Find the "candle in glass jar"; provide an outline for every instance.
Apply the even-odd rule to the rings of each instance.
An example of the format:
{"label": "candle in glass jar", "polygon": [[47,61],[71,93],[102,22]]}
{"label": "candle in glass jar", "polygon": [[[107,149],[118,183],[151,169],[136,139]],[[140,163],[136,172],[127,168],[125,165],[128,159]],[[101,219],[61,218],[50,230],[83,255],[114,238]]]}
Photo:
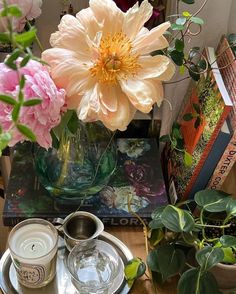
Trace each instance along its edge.
{"label": "candle in glass jar", "polygon": [[[18,255],[23,258],[38,258],[43,256],[49,253],[53,248],[56,241],[56,237],[51,234],[51,230],[47,227],[43,225],[39,224],[28,224],[21,228],[14,234],[9,242],[12,250]],[[46,259],[51,260],[50,256],[47,256]]]}
{"label": "candle in glass jar", "polygon": [[52,224],[44,220],[38,219],[29,219],[18,224],[10,233],[8,242],[12,259],[17,273],[18,281],[25,286],[33,288],[43,287],[51,281],[55,275],[56,263],[56,258],[58,235],[56,230]]}

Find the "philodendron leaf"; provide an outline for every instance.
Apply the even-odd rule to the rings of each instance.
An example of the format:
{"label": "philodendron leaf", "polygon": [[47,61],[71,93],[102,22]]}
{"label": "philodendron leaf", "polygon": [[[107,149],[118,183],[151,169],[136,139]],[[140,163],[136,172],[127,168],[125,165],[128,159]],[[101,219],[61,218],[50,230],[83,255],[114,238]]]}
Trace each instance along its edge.
{"label": "philodendron leaf", "polygon": [[236,216],[236,199],[231,198],[227,204],[226,209],[227,215],[229,215]]}
{"label": "philodendron leaf", "polygon": [[235,251],[230,247],[226,247],[228,248],[222,248],[222,249],[224,253],[224,257],[223,262],[226,263],[231,264],[235,264],[236,262]]}
{"label": "philodendron leaf", "polygon": [[135,280],[144,274],[146,270],[146,266],[141,259],[136,257],[129,261],[128,262],[124,269],[125,277],[128,283],[129,287],[131,287]]}
{"label": "philodendron leaf", "polygon": [[167,205],[163,211],[162,216],[162,222],[165,227],[172,231],[177,232],[187,232],[191,231],[194,227],[194,220],[192,216],[187,211],[183,210],[171,205]]}
{"label": "philodendron leaf", "polygon": [[231,247],[236,246],[236,237],[228,235],[224,235],[220,237],[219,241],[222,245],[222,247]]}
{"label": "philodendron leaf", "polygon": [[208,246],[205,247],[200,250],[196,252],[196,259],[198,263],[201,267],[201,271],[204,272],[208,271],[211,268],[218,263],[223,261],[224,257],[224,253],[222,249],[220,248],[215,248]]}
{"label": "philodendron leaf", "polygon": [[218,290],[217,282],[216,281],[212,273],[208,272],[203,274],[201,274],[200,269],[196,269],[194,268],[184,272],[179,281],[177,291],[178,289],[178,294],[222,294],[222,292]]}
{"label": "philodendron leaf", "polygon": [[206,190],[202,190],[196,193],[194,199],[198,206],[205,208],[203,209],[210,212],[218,212],[225,211],[228,203],[230,200],[229,194],[222,191],[216,190],[204,189]]}
{"label": "philodendron leaf", "polygon": [[182,250],[178,249],[177,249],[172,245],[162,245],[164,246],[159,246],[154,250],[150,252],[147,258],[147,263],[149,267],[152,271],[158,272],[162,274],[163,281],[164,281],[168,278],[173,276],[181,272],[184,266],[185,262],[185,256]]}
{"label": "philodendron leaf", "polygon": [[149,237],[149,241],[152,247],[153,245],[153,247],[157,246],[164,237],[164,235],[163,230],[159,229],[152,229],[150,239]]}
{"label": "philodendron leaf", "polygon": [[152,213],[151,215],[152,219],[156,219],[154,220],[158,219],[161,219],[161,215],[163,211],[165,208],[165,206],[163,206],[156,208]]}

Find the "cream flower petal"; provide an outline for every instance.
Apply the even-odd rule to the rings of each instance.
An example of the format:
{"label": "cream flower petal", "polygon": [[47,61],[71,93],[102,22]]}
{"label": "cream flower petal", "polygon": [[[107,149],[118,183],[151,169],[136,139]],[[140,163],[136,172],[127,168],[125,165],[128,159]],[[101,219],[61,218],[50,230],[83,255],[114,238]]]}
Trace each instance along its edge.
{"label": "cream flower petal", "polygon": [[84,60],[89,60],[89,47],[86,42],[86,38],[87,36],[77,19],[71,15],[67,15],[63,16],[60,23],[58,27],[59,31],[56,32],[51,35],[50,39],[50,43],[52,47],[56,47],[68,49],[75,51],[80,57],[81,60],[86,59]]}
{"label": "cream flower petal", "polygon": [[154,86],[156,90],[156,96],[154,98],[154,102],[157,103],[158,106],[160,106],[164,98],[164,91],[162,83],[160,81],[156,81],[150,80],[150,81]]}
{"label": "cream flower petal", "polygon": [[81,64],[77,58],[77,54],[73,51],[65,49],[59,48],[50,48],[52,49],[45,50],[42,55],[42,59],[50,65],[50,69],[51,75],[54,80],[56,84],[64,87],[66,91],[68,96],[71,96],[81,91],[81,86],[86,79],[84,87],[88,85],[90,81],[89,70],[90,66],[85,64],[86,63]]}
{"label": "cream flower petal", "polygon": [[126,130],[127,127],[134,117],[136,110],[131,104],[126,96],[121,91],[117,91],[116,93],[117,95],[117,99],[118,103],[116,112],[110,112],[106,115],[101,112],[99,114],[99,118],[103,123],[106,127],[113,131],[117,130],[118,128],[121,132],[122,131]]}
{"label": "cream flower petal", "polygon": [[86,33],[91,40],[93,40],[95,37],[97,33],[97,32],[102,30],[102,25],[98,23],[98,22],[95,17],[91,8],[85,8],[87,9],[83,9],[76,14],[76,17],[79,22],[80,25]]}
{"label": "cream flower petal", "polygon": [[96,85],[92,88],[91,88],[82,96],[80,104],[78,108],[77,107],[77,112],[78,118],[82,120],[83,121],[89,122],[93,121],[98,120],[98,113],[100,110],[99,93],[98,88],[98,84],[94,84]]}
{"label": "cream flower petal", "polygon": [[170,22],[166,22],[154,28],[146,34],[140,34],[133,42],[133,48],[134,46],[136,52],[140,54],[144,55],[153,51],[165,48],[169,45],[166,39],[162,35],[170,26]]}
{"label": "cream flower petal", "polygon": [[131,8],[126,12],[125,17],[123,28],[124,33],[125,33],[130,40],[133,40],[141,29],[145,23],[151,17],[153,9],[152,5],[146,0],[144,0],[139,7],[138,2]]}
{"label": "cream flower petal", "polygon": [[133,105],[134,107],[142,112],[147,113],[151,111],[153,103],[157,100],[158,93],[155,86],[154,85],[151,81],[145,80],[144,81],[136,79],[125,81],[120,81],[120,84],[122,89],[126,94]]}
{"label": "cream flower petal", "polygon": [[164,81],[169,80],[171,79],[175,72],[175,67],[171,60],[167,57],[163,55],[157,55],[155,56],[141,56],[139,59],[138,63],[140,64],[141,68],[138,73],[138,78],[141,79],[148,79],[153,78]]}
{"label": "cream flower petal", "polygon": [[106,109],[112,112],[118,111],[117,110],[118,104],[118,100],[119,98],[116,93],[117,91],[117,90],[115,86],[105,85],[101,84],[100,87],[101,95],[100,93],[100,98],[101,102]]}
{"label": "cream flower petal", "polygon": [[102,31],[104,36],[108,34],[112,34],[121,31],[124,19],[124,14],[116,5],[114,1],[110,0],[90,0],[89,5],[90,3],[90,7],[94,14],[99,24],[102,24]]}

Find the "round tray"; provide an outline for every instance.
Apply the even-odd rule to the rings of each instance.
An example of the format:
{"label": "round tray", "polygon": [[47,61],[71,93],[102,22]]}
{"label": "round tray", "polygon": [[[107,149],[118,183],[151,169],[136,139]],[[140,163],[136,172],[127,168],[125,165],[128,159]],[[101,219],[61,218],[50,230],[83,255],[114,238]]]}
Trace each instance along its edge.
{"label": "round tray", "polygon": [[[10,253],[8,248],[0,260],[0,286],[5,294],[42,294],[42,290],[44,294],[74,294],[78,293],[73,285],[68,271],[66,266],[66,261],[68,252],[65,246],[63,239],[60,238],[59,242],[57,258],[57,264],[56,275],[53,281],[43,288],[33,289],[27,288],[21,285],[17,282],[16,273],[14,267],[12,263]],[[98,238],[99,239],[109,243],[116,249],[122,260],[125,265],[129,259],[130,260],[134,257],[128,247],[117,238],[110,234],[106,232],[102,232]],[[123,282],[115,294],[127,294],[130,289],[125,279],[124,278]]]}

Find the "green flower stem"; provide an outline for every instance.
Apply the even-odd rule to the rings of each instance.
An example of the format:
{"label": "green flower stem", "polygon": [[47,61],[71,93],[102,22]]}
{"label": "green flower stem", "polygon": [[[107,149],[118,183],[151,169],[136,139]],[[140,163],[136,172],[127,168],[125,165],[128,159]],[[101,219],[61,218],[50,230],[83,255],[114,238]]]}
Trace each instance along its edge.
{"label": "green flower stem", "polygon": [[[35,39],[38,46],[41,52],[41,54],[44,50],[42,44],[39,39],[36,33],[35,35]],[[27,24],[31,30],[31,28],[32,27],[29,21],[27,21]]]}

